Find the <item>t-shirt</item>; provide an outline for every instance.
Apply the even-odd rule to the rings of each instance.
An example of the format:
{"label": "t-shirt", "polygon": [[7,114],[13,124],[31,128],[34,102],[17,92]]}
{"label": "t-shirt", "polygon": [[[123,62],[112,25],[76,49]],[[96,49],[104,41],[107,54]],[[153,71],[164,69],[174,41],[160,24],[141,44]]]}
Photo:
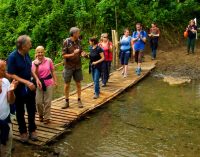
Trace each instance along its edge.
{"label": "t-shirt", "polygon": [[[97,46],[94,50],[91,46],[90,48],[90,52],[89,56],[90,60],[90,63],[95,62],[101,59],[100,53],[103,53],[104,52],[102,48],[99,46]],[[101,65],[103,64],[99,63],[97,64],[93,67],[100,69],[101,69]]]}
{"label": "t-shirt", "polygon": [[[150,34],[156,35],[160,34],[160,31],[158,27],[152,27],[150,30]],[[156,36],[154,37],[150,37],[153,38],[159,38]]]}
{"label": "t-shirt", "polygon": [[125,34],[120,41],[121,47],[120,48],[122,52],[130,53],[131,43],[131,36],[126,37]]}
{"label": "t-shirt", "polygon": [[193,26],[189,25],[188,28],[188,37],[194,39],[192,38],[196,38],[196,33],[194,33],[191,31],[192,29],[197,30],[197,26],[195,25],[191,25]]}
{"label": "t-shirt", "polygon": [[[145,42],[140,39],[139,39],[135,41],[134,42],[134,47],[135,51],[144,50],[145,46]],[[143,38],[147,38],[147,33],[144,31],[136,32],[138,31],[134,32],[133,33],[132,38],[137,38],[140,33],[140,37]]]}
{"label": "t-shirt", "polygon": [[108,42],[108,44],[107,45],[103,45],[101,42],[99,45],[103,50],[105,59],[105,61],[112,61],[113,55],[111,51],[110,50],[110,46],[112,46],[112,42]]}
{"label": "t-shirt", "polygon": [[7,100],[7,93],[9,90],[10,86],[10,82],[5,78],[3,78],[2,81],[2,92],[0,94],[0,120],[4,120],[9,116],[10,112],[10,108],[9,104]]}
{"label": "t-shirt", "polygon": [[[52,60],[49,58],[47,58],[45,57],[41,64],[38,66],[38,72],[39,78],[45,78],[50,75],[52,70],[54,70],[54,66]],[[49,79],[45,79],[44,82],[46,86],[50,86],[54,84],[53,78]],[[34,63],[33,61],[32,66],[32,70],[35,70],[36,68],[35,64]]]}
{"label": "t-shirt", "polygon": [[[31,70],[32,62],[28,53],[24,56],[19,53],[18,50],[14,50],[9,56],[7,62],[8,73],[17,75],[18,76],[26,80],[30,81],[31,79]],[[22,96],[26,95],[28,90],[29,90],[24,84],[20,83],[19,83],[15,91],[16,96],[18,96],[18,95]]]}
{"label": "t-shirt", "polygon": [[70,69],[80,69],[81,67],[81,56],[82,48],[80,44],[80,40],[73,41],[69,38],[68,38],[64,41],[63,46],[63,53],[62,55],[75,53],[74,52],[75,49],[80,49],[80,51],[79,55],[76,55],[72,57],[64,59],[65,68]]}

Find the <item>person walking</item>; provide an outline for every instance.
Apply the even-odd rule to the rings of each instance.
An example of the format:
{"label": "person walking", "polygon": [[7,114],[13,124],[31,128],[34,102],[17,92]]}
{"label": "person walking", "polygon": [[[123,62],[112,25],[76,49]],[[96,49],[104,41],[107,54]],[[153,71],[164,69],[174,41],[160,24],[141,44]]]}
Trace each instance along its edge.
{"label": "person walking", "polygon": [[142,31],[142,27],[141,23],[137,23],[136,26],[136,30],[137,31],[133,32],[132,39],[134,43],[135,59],[135,61],[137,64],[136,72],[138,76],[141,74],[141,69],[142,71],[141,67],[142,63],[142,59],[144,55],[145,44],[146,42],[147,34],[143,29]]}
{"label": "person walking", "polygon": [[187,28],[186,29],[187,33],[188,31],[187,47],[187,53],[189,56],[190,51],[193,55],[194,53],[195,44],[196,40],[197,26],[196,27],[195,22],[194,20],[191,20]]}
{"label": "person walking", "polygon": [[36,58],[33,62],[32,65],[32,69],[33,73],[38,76],[42,85],[42,88],[39,88],[39,86],[36,90],[36,102],[37,110],[39,114],[39,118],[40,122],[44,122],[44,124],[48,124],[50,122],[51,112],[51,104],[53,92],[53,86],[56,85],[57,85],[57,80],[56,75],[54,70],[54,66],[52,60],[49,58],[45,57],[45,50],[43,46],[38,46],[35,50]]}
{"label": "person walking", "polygon": [[158,40],[160,35],[160,31],[156,24],[154,23],[152,23],[150,30],[149,35],[148,35],[150,39],[150,46],[152,51],[151,55],[152,53],[152,60],[156,59],[157,54]]}
{"label": "person walking", "polygon": [[129,37],[129,30],[127,29],[124,30],[124,35],[122,37],[120,41],[120,46],[121,44],[120,49],[121,53],[120,54],[120,59],[122,67],[123,67],[122,72],[123,77],[125,78],[127,77],[128,69],[128,64],[130,56],[131,50],[131,39],[132,39],[130,35]]}
{"label": "person walking", "polygon": [[108,37],[108,33],[104,33],[101,35],[101,39],[99,45],[103,50],[104,52],[104,58],[105,58],[102,64],[101,79],[102,77],[102,87],[105,87],[108,81],[110,73],[112,60],[113,59],[112,48],[113,50],[112,42],[109,41]]}
{"label": "person walking", "polygon": [[93,37],[89,39],[89,41],[91,48],[90,46],[90,51],[89,55],[85,54],[82,55],[90,59],[90,71],[91,71],[94,84],[94,97],[92,98],[96,99],[99,98],[100,90],[99,83],[100,75],[101,77],[102,64],[105,58],[104,57],[104,53],[103,49],[99,46],[98,47],[98,42],[97,38]]}
{"label": "person walking", "polygon": [[[31,140],[37,140],[37,137],[35,119],[36,108],[35,101],[35,91],[36,87],[35,86],[31,81],[32,74],[36,80],[37,86],[41,88],[41,84],[37,76],[33,74],[31,70],[32,62],[28,53],[32,45],[31,46],[31,41],[30,37],[26,35],[23,35],[18,37],[16,44],[17,49],[12,52],[9,56],[7,62],[7,67],[8,73],[12,79],[16,80],[20,83],[19,84],[15,90],[16,99],[15,103],[16,107],[16,116],[19,128],[20,136],[20,140],[23,142],[27,142],[29,138],[30,137]],[[29,136],[28,138],[28,136],[26,124],[24,114],[25,116],[25,111],[24,106],[26,103],[26,108],[28,115],[28,126]]]}
{"label": "person walking", "polygon": [[12,135],[13,137],[12,131],[12,127],[10,115],[10,108],[9,104],[13,104],[15,100],[15,96],[14,91],[16,89],[18,82],[19,81],[13,80],[11,84],[10,83],[8,79],[6,77],[6,62],[2,60],[0,60],[0,156],[3,157],[11,157],[12,143]]}
{"label": "person walking", "polygon": [[69,93],[71,78],[73,77],[74,80],[76,84],[78,97],[78,104],[79,108],[83,108],[83,105],[81,99],[81,82],[83,79],[82,69],[81,62],[81,56],[82,50],[79,38],[80,36],[80,29],[76,27],[72,27],[70,30],[70,37],[65,40],[63,44],[62,55],[62,56],[64,60],[64,67],[63,76],[65,84],[64,86],[65,96],[65,103],[62,107],[62,109],[65,109],[69,107]]}

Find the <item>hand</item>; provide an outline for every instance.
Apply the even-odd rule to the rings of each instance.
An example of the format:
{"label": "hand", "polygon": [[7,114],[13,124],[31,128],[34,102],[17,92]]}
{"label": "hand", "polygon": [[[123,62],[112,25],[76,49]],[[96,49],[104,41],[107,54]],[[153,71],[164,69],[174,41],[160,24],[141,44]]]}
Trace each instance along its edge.
{"label": "hand", "polygon": [[29,82],[26,84],[28,88],[32,91],[34,91],[36,89],[35,85],[31,82],[27,81]]}
{"label": "hand", "polygon": [[2,79],[0,79],[0,94],[2,91]]}
{"label": "hand", "polygon": [[75,55],[79,53],[80,53],[80,49],[75,49],[74,52]]}
{"label": "hand", "polygon": [[15,90],[19,82],[16,80],[14,78],[10,85],[9,91],[11,91]]}
{"label": "hand", "polygon": [[92,65],[96,65],[97,63],[96,62],[92,62],[91,66]]}
{"label": "hand", "polygon": [[41,64],[41,60],[40,62],[37,58],[34,62],[35,65],[37,65]]}
{"label": "hand", "polygon": [[81,54],[82,57],[86,57],[87,55],[87,53],[83,51]]}
{"label": "hand", "polygon": [[38,88],[41,89],[42,89],[42,84],[38,78],[36,81],[36,83]]}
{"label": "hand", "polygon": [[58,84],[55,80],[54,82],[54,86],[57,87],[58,85]]}

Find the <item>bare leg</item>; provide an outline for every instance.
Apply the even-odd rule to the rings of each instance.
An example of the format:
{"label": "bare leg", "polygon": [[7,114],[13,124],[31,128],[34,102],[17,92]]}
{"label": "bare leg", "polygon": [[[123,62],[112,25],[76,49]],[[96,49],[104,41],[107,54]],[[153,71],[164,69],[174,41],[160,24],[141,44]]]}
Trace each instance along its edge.
{"label": "bare leg", "polygon": [[77,91],[78,99],[81,99],[81,82],[76,82]]}

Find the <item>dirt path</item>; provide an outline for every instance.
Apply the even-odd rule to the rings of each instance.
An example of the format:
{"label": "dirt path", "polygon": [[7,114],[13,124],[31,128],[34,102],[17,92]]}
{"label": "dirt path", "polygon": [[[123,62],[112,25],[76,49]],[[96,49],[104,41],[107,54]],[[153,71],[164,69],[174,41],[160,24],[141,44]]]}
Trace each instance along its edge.
{"label": "dirt path", "polygon": [[184,77],[188,77],[192,79],[200,79],[200,48],[199,46],[200,42],[198,42],[195,50],[195,54],[186,55],[186,47],[184,46],[178,47],[180,48],[175,48],[167,50],[166,51],[166,46],[164,51],[161,46],[160,50],[159,48],[157,59],[158,61],[157,67],[155,71],[156,74],[161,74],[173,76],[178,77],[182,76]]}

